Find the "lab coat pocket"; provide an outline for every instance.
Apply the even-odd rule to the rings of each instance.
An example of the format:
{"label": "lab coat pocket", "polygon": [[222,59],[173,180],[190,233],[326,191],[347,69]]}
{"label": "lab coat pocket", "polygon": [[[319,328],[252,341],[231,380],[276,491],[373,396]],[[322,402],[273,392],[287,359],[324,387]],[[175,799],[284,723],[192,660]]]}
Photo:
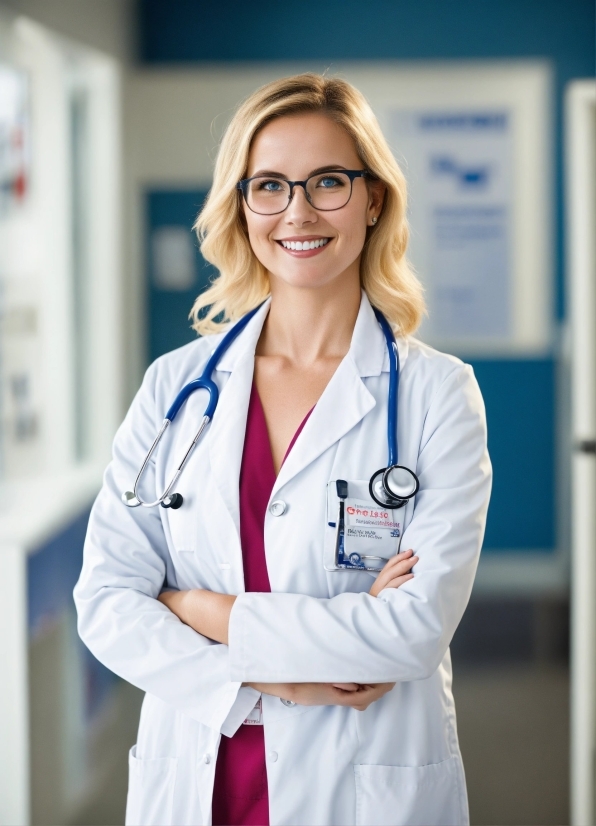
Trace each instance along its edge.
{"label": "lab coat pocket", "polygon": [[173,798],[177,764],[176,758],[141,759],[136,756],[136,745],[129,751],[129,782],[126,813],[126,826],[161,826],[172,823]]}
{"label": "lab coat pocket", "polygon": [[458,757],[454,756],[442,762],[421,766],[355,765],[356,797],[356,826],[462,826],[468,822],[467,808],[460,779],[461,769]]}

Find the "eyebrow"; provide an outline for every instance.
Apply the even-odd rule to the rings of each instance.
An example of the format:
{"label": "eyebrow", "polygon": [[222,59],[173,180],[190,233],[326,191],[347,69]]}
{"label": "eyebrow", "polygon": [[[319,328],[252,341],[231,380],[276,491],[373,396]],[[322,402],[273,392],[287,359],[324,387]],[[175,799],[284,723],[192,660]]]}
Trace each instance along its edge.
{"label": "eyebrow", "polygon": [[[340,164],[334,164],[332,165],[328,165],[314,169],[309,173],[307,177],[326,172],[346,170],[347,168]],[[286,176],[282,173],[276,171],[266,170],[257,170],[251,177],[269,177],[287,180]]]}

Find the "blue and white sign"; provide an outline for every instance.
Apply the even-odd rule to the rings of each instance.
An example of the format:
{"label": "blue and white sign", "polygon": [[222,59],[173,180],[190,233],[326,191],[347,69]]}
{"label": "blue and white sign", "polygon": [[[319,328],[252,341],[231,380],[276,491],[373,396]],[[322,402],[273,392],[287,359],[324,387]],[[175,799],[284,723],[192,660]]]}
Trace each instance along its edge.
{"label": "blue and white sign", "polygon": [[411,230],[410,257],[426,288],[430,315],[422,329],[422,337],[432,341],[451,342],[506,341],[512,333],[512,227],[513,183],[511,114],[507,111],[456,111],[394,111],[390,118],[391,139],[409,183]]}

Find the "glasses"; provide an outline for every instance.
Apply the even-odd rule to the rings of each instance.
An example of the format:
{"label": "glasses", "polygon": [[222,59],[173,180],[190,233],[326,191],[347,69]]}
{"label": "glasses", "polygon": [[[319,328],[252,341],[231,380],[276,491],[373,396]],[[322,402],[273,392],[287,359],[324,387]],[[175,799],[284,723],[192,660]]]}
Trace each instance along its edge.
{"label": "glasses", "polygon": [[247,205],[252,212],[263,215],[272,215],[282,213],[291,202],[295,187],[300,186],[304,189],[305,195],[311,206],[320,211],[331,211],[340,209],[348,203],[351,197],[354,178],[374,178],[367,170],[336,170],[312,175],[303,181],[290,181],[280,177],[270,176],[257,176],[239,181],[236,188],[242,192]]}

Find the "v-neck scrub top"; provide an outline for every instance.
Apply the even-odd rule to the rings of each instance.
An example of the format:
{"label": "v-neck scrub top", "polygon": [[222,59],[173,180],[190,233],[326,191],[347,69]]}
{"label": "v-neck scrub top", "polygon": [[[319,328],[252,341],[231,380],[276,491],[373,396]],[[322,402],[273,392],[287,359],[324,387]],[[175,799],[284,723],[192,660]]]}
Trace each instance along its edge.
{"label": "v-neck scrub top", "polygon": [[[253,383],[249,404],[239,484],[240,526],[245,588],[246,592],[271,592],[265,553],[264,530],[266,511],[276,478],[270,442],[263,408],[255,385]],[[269,810],[264,735],[264,727],[258,724],[249,725],[245,724],[230,738],[222,735],[216,765],[212,809],[212,826],[269,826]],[[311,410],[297,429],[284,456],[284,462],[310,416]]]}

